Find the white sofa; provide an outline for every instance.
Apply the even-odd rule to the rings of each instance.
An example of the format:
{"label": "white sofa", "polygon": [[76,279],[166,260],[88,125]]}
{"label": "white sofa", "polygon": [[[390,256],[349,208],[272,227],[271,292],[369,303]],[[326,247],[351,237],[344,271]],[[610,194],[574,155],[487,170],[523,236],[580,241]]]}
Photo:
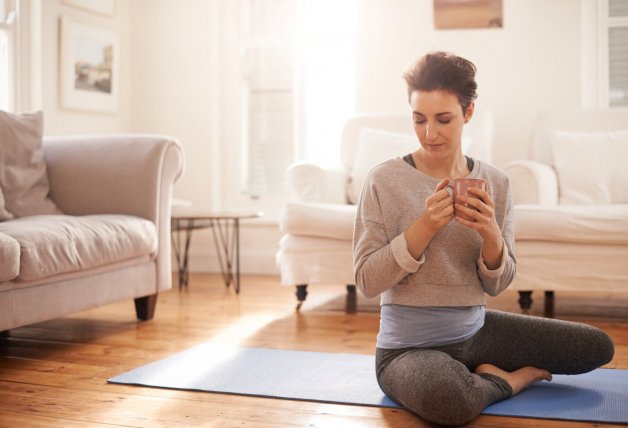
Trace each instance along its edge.
{"label": "white sofa", "polygon": [[628,108],[605,109],[545,111],[540,113],[534,129],[532,159],[514,161],[503,167],[511,180],[515,205],[515,232],[518,273],[510,288],[521,291],[520,303],[524,312],[530,308],[532,290],[545,291],[545,314],[552,317],[553,309],[554,291],[595,291],[628,292]]}
{"label": "white sofa", "polygon": [[[289,167],[286,176],[286,182],[291,201],[283,207],[280,220],[281,237],[277,259],[282,285],[295,286],[299,309],[306,298],[308,285],[323,284],[334,284],[347,285],[350,294],[355,293],[352,254],[352,235],[357,203],[364,178],[369,169],[380,162],[396,156],[402,156],[416,149],[419,144],[413,132],[411,114],[364,114],[352,118],[345,124],[340,141],[340,164],[323,165],[306,161],[298,162]],[[476,112],[474,119],[465,126],[463,141],[464,151],[471,156],[490,162],[492,145],[492,115]]]}
{"label": "white sofa", "polygon": [[183,171],[183,155],[180,144],[172,138],[153,135],[105,135],[93,136],[44,138],[43,148],[50,188],[50,198],[63,213],[25,216],[0,222],[0,332],[10,329],[127,299],[134,299],[138,318],[145,320],[153,317],[157,293],[171,288],[170,223],[170,204],[173,185]]}

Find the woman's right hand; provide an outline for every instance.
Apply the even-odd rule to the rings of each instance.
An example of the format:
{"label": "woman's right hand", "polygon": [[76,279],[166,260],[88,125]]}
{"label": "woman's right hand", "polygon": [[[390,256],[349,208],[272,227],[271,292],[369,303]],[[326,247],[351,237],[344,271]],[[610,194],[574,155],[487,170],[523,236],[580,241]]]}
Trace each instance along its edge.
{"label": "woman's right hand", "polygon": [[405,236],[410,254],[418,260],[431,240],[437,232],[451,221],[454,217],[453,199],[446,189],[449,181],[446,177],[437,186],[433,194],[428,197],[425,202],[426,206],[422,214],[405,232]]}
{"label": "woman's right hand", "polygon": [[454,217],[454,207],[452,195],[447,190],[449,179],[445,177],[436,187],[434,193],[425,200],[426,206],[424,211],[419,219],[425,227],[432,231],[434,234],[449,223]]}

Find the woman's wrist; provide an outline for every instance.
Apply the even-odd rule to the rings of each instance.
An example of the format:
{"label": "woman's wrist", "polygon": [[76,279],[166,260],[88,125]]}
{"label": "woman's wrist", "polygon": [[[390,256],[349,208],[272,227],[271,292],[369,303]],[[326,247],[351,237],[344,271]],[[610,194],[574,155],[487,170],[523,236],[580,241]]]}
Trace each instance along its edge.
{"label": "woman's wrist", "polygon": [[425,221],[423,216],[417,219],[405,232],[406,239],[409,253],[416,259],[418,260],[431,240],[437,232],[428,226]]}
{"label": "woman's wrist", "polygon": [[504,242],[501,234],[491,234],[490,239],[484,239],[482,247],[482,257],[484,261],[485,266],[490,270],[494,270],[498,268],[500,264],[502,256]]}

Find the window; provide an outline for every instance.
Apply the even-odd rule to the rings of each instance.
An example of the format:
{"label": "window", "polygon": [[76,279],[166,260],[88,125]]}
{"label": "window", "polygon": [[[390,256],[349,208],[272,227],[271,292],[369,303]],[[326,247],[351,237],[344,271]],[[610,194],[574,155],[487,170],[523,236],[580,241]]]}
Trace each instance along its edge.
{"label": "window", "polygon": [[598,108],[628,106],[628,0],[582,0],[582,52],[583,56],[582,69],[582,83],[583,97],[582,108]]}
{"label": "window", "polygon": [[624,0],[609,0],[608,7],[608,102],[611,107],[628,106],[628,1]]}
{"label": "window", "polygon": [[37,0],[0,0],[0,109],[10,111],[33,111],[41,108],[41,2]]}
{"label": "window", "polygon": [[6,30],[0,28],[0,110],[6,111],[10,110],[9,88],[9,68],[8,45],[8,39]]}
{"label": "window", "polygon": [[284,178],[286,169],[296,160],[307,159],[332,162],[339,160],[339,141],[343,123],[354,111],[354,65],[355,59],[354,36],[356,28],[356,0],[242,0],[238,2],[225,2],[223,17],[230,15],[235,25],[228,25],[223,34],[227,34],[221,45],[223,62],[223,86],[226,92],[223,99],[223,113],[228,116],[220,125],[229,129],[223,133],[223,140],[238,143],[227,145],[224,165],[231,166],[226,172],[227,198],[224,202],[227,209],[253,208],[263,210],[271,216],[278,211],[285,198]]}
{"label": "window", "polygon": [[14,94],[12,88],[14,88],[12,81],[14,61],[14,49],[13,49],[15,13],[13,9],[13,3],[6,0],[0,0],[0,110],[8,111],[12,110]]}

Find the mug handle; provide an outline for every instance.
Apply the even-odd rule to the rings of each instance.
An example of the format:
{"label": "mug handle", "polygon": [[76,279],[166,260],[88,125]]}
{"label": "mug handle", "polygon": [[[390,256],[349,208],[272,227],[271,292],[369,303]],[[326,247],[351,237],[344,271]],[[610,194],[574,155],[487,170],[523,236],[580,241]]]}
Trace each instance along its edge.
{"label": "mug handle", "polygon": [[448,183],[444,188],[444,189],[449,195],[449,196],[453,198],[453,185]]}

